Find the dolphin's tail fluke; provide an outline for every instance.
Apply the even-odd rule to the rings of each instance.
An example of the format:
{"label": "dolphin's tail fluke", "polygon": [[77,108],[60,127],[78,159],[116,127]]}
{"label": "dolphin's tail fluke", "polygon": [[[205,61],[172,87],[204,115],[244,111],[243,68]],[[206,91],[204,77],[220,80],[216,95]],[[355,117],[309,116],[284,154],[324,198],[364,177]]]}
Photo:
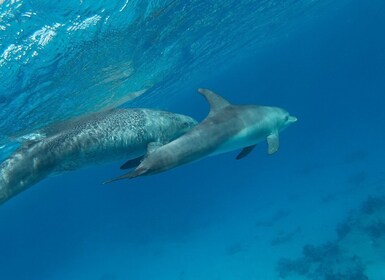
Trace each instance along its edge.
{"label": "dolphin's tail fluke", "polygon": [[102,183],[104,184],[108,184],[117,181],[125,179],[130,179],[144,175],[146,173],[146,169],[144,168],[138,168],[133,171],[125,174],[121,176],[108,180],[104,182]]}

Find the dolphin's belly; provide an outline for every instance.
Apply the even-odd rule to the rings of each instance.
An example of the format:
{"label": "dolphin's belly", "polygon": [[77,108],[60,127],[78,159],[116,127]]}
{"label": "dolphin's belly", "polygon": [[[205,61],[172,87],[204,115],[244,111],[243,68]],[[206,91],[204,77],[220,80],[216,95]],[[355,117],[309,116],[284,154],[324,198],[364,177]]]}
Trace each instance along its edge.
{"label": "dolphin's belly", "polygon": [[244,130],[223,142],[223,143],[216,148],[214,152],[210,154],[210,156],[224,153],[239,149],[243,149],[243,148],[257,144],[265,140],[269,133],[268,130],[262,129],[258,131]]}

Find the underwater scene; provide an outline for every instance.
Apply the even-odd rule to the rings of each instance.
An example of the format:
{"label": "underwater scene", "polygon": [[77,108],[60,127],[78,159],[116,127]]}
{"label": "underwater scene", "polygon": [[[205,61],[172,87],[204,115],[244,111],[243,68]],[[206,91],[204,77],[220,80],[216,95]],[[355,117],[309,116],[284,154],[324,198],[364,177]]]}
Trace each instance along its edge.
{"label": "underwater scene", "polygon": [[385,8],[384,0],[225,0],[221,1],[173,0],[114,0],[110,1],[88,0],[0,0],[0,279],[9,280],[194,280],[385,280],[385,274]]}

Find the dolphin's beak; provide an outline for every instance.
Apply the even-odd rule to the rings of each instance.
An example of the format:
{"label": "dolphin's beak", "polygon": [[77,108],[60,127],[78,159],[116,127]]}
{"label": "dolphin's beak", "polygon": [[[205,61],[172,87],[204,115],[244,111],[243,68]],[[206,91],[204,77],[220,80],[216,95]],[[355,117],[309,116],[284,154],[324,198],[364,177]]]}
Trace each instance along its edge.
{"label": "dolphin's beak", "polygon": [[288,121],[289,123],[293,123],[297,122],[298,119],[294,116],[290,116]]}

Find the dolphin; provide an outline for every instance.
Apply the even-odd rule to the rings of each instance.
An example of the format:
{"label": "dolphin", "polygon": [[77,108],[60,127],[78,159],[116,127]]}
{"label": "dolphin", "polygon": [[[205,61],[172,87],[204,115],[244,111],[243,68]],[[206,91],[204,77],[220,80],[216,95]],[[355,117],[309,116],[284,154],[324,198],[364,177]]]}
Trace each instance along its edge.
{"label": "dolphin", "polygon": [[146,109],[116,109],[105,112],[98,113],[72,121],[64,122],[41,130],[32,134],[37,139],[26,142],[0,165],[0,204],[35,184],[49,175],[77,169],[92,164],[109,162],[119,160],[133,159],[145,154],[149,143],[160,143],[164,144],[184,134],[198,123],[189,116],[169,112]]}
{"label": "dolphin", "polygon": [[[297,121],[297,117],[292,116],[285,110],[277,107],[273,107],[252,105],[233,105],[223,98],[210,90],[201,88],[197,91],[204,96],[210,105],[211,109],[208,115],[203,121],[188,132],[180,137],[162,146],[150,143],[147,154],[142,160],[135,170],[126,174],[106,182],[106,183],[127,178],[131,179],[140,176],[156,174],[176,167],[184,164],[199,160],[205,157],[220,154],[241,148],[243,150],[238,154],[237,159],[243,158],[249,154],[258,143],[266,139],[268,144],[268,154],[273,154],[279,149],[279,133],[291,124]],[[132,162],[128,161],[126,167],[132,166]]]}

